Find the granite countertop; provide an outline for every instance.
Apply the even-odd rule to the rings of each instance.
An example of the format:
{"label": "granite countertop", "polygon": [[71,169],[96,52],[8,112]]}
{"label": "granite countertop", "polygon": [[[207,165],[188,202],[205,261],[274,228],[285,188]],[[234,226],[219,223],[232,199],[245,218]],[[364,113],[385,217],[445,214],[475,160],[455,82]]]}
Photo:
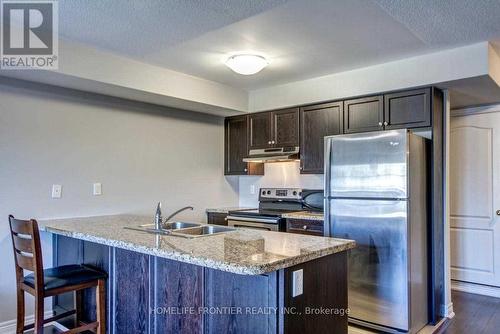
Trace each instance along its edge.
{"label": "granite countertop", "polygon": [[294,212],[283,214],[282,217],[285,218],[295,219],[314,220],[323,221],[324,219],[324,214],[322,213],[307,211],[302,211],[298,212]]}
{"label": "granite countertop", "polygon": [[226,214],[230,212],[228,211],[232,211],[247,210],[254,209],[256,208],[248,207],[223,207],[219,208],[210,208],[206,209],[206,212],[209,213],[224,213]]}
{"label": "granite countertop", "polygon": [[125,249],[178,261],[234,273],[251,275],[264,274],[322,257],[347,250],[355,247],[355,242],[350,240],[320,237],[297,234],[264,231],[249,229],[241,229],[221,234],[190,239],[171,235],[157,235],[134,230],[124,229],[125,226],[134,227],[152,222],[151,217],[128,215],[114,215],[90,217],[47,220],[39,221],[40,230],[60,235]]}

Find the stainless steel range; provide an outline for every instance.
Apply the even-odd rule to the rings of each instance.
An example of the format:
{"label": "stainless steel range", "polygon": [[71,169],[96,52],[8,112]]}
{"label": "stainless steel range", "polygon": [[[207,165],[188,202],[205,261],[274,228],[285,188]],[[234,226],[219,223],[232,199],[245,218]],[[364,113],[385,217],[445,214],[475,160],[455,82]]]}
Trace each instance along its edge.
{"label": "stainless steel range", "polygon": [[239,211],[230,211],[227,218],[228,226],[262,229],[270,231],[285,231],[286,227],[285,220],[281,216],[286,213],[302,211],[306,210],[311,211],[323,211],[323,190],[312,190],[297,188],[261,188],[259,192],[259,208],[255,209]]}

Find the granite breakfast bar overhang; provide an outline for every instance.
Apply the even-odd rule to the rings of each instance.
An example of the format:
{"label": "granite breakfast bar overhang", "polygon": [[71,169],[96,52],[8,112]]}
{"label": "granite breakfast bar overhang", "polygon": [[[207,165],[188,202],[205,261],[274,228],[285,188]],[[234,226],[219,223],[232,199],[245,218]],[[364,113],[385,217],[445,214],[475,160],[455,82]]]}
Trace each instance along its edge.
{"label": "granite breakfast bar overhang", "polygon": [[[151,218],[131,215],[117,215],[40,221],[40,230],[53,233],[53,249],[54,265],[82,263],[98,267],[108,272],[107,295],[107,333],[286,333],[347,333],[347,251],[355,246],[354,241],[293,234],[242,229],[221,234],[195,238],[151,234],[123,228],[149,223]],[[82,300],[84,319],[94,319],[95,296],[92,291],[85,291]],[[292,298],[292,272],[303,269],[303,293]],[[74,296],[67,295],[54,299],[54,308],[65,309],[74,307]]]}

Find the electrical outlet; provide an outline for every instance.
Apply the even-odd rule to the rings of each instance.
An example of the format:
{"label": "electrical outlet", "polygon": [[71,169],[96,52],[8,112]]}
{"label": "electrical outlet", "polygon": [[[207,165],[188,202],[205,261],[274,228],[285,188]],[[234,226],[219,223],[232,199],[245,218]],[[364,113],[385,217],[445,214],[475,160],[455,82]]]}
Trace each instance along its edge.
{"label": "electrical outlet", "polygon": [[62,185],[60,185],[54,184],[52,187],[52,198],[61,198],[62,194]]}
{"label": "electrical outlet", "polygon": [[292,276],[292,297],[295,297],[303,294],[303,269],[299,269],[301,270],[293,271]]}
{"label": "electrical outlet", "polygon": [[94,183],[93,186],[93,195],[95,196],[102,195],[102,184],[100,183]]}

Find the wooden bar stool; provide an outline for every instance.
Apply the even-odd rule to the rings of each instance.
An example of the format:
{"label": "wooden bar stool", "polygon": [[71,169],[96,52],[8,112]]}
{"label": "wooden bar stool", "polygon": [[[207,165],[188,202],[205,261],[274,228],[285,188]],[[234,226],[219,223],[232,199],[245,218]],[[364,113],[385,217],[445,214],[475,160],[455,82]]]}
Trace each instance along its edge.
{"label": "wooden bar stool", "polygon": [[[89,330],[95,333],[104,334],[106,330],[105,311],[105,282],[108,274],[83,265],[69,265],[51,268],[43,270],[43,266],[39,233],[37,221],[33,219],[27,221],[15,219],[12,215],[8,215],[14,252],[16,274],[17,296],[17,326],[16,333],[22,333],[26,330],[34,328],[34,334],[43,334],[43,324],[72,315],[76,313],[77,327],[63,333],[78,333]],[[49,318],[44,320],[44,298],[61,294],[75,290],[76,309]],[[96,287],[96,310],[97,320],[90,323],[81,322],[81,294],[83,289]],[[35,297],[35,323],[28,325],[24,325],[25,313],[25,307],[24,292],[28,292]],[[24,277],[24,270],[34,272]]]}

